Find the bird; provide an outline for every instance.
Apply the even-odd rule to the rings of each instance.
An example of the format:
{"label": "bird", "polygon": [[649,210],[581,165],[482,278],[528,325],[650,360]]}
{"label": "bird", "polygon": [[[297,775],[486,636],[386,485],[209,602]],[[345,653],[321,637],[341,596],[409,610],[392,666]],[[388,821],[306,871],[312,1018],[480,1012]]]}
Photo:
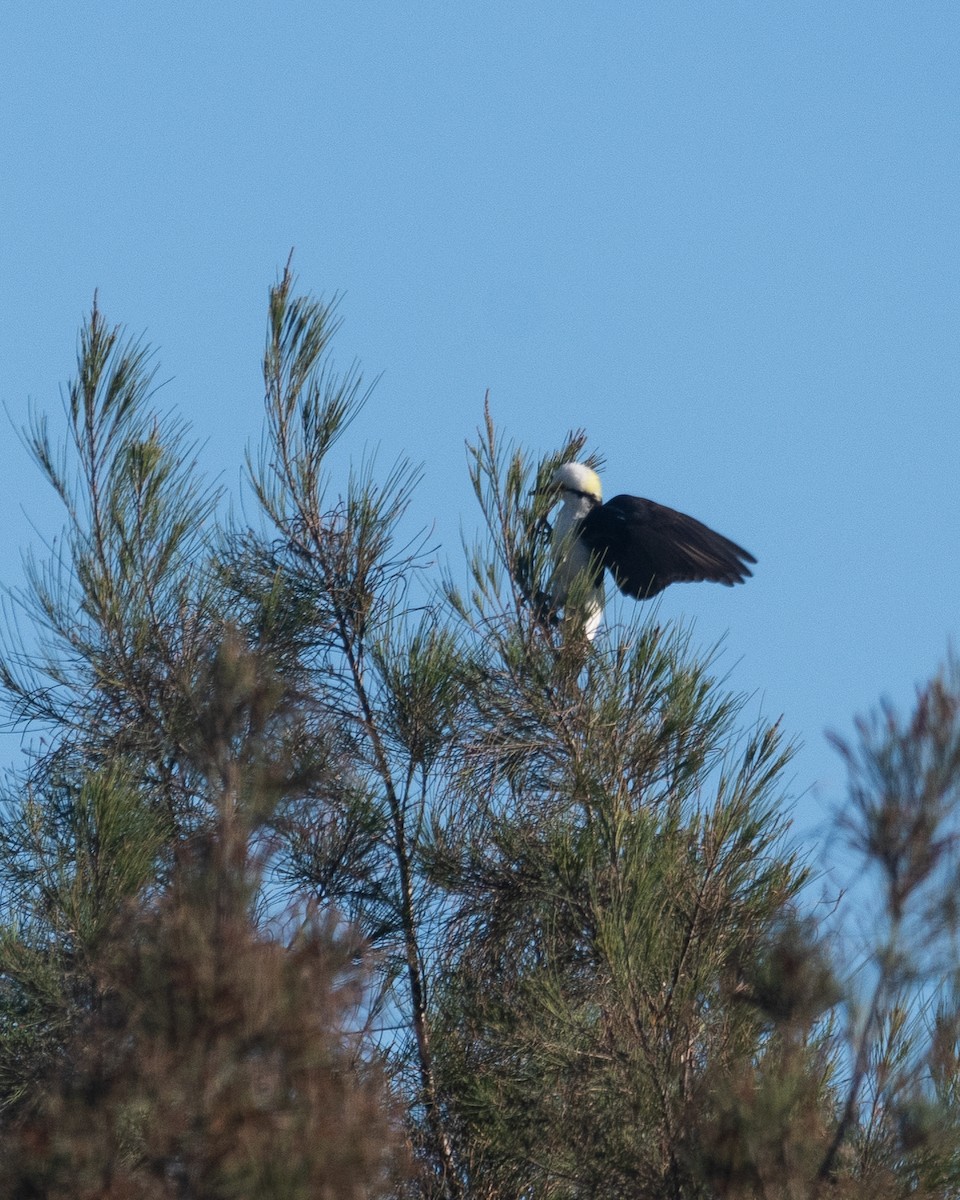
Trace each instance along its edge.
{"label": "bird", "polygon": [[579,577],[584,576],[581,595],[585,636],[593,640],[603,616],[603,574],[608,569],[622,594],[641,600],[650,599],[675,582],[713,581],[729,586],[743,582],[752,575],[748,565],[757,561],[748,551],[694,518],[656,502],[632,495],[620,494],[603,504],[601,480],[594,470],[581,462],[567,462],[557,467],[546,490],[562,506],[553,526],[551,549],[554,564],[548,591],[554,611],[563,608]]}

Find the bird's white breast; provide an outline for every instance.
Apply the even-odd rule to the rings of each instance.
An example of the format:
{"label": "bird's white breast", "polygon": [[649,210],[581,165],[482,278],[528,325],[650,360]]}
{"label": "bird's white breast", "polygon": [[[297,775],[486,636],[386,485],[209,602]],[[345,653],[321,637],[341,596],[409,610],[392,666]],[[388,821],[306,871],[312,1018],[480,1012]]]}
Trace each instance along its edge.
{"label": "bird's white breast", "polygon": [[[592,510],[593,502],[588,496],[566,494],[556,519],[553,530],[553,544],[554,566],[550,590],[553,603],[558,608],[564,605],[572,585],[578,575],[590,566],[591,551],[577,536],[579,523]],[[588,640],[593,640],[602,618],[603,610],[603,593],[602,582],[598,580],[587,603],[584,631]]]}
{"label": "bird's white breast", "polygon": [[580,496],[565,500],[556,519],[553,532],[554,580],[552,590],[555,603],[560,605],[564,602],[575,577],[589,566],[590,551],[576,535],[576,527],[590,509],[590,501]]}

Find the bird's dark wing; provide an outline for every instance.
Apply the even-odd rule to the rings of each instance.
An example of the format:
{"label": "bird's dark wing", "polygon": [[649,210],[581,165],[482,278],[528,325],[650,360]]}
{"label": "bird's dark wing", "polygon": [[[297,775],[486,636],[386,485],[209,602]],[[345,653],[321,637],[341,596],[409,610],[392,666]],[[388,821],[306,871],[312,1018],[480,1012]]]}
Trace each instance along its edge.
{"label": "bird's dark wing", "polygon": [[755,558],[741,547],[689,516],[649,500],[627,495],[618,495],[605,504],[596,506],[583,520],[579,535],[614,577],[618,587],[624,594],[643,599],[654,596],[675,581],[717,581],[729,586],[743,581],[752,574],[746,564],[756,562]]}

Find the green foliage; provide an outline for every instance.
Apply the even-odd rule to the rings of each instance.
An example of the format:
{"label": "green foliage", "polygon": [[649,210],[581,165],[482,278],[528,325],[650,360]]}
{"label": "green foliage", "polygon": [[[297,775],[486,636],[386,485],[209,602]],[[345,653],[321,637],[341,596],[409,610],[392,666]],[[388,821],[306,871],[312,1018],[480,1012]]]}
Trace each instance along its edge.
{"label": "green foliage", "polygon": [[55,449],[44,417],[34,418],[25,441],[64,505],[66,529],[45,563],[29,558],[27,587],[12,600],[0,665],[0,692],[13,725],[41,737],[3,787],[0,833],[0,1175],[8,1195],[199,1196],[650,1197],[950,1196],[960,1184],[960,980],[956,970],[960,672],[952,661],[902,722],[889,707],[859,725],[856,745],[839,744],[852,778],[841,826],[878,886],[872,939],[853,963],[844,931],[826,933],[805,889],[809,873],[788,837],[787,746],[776,723],[743,728],[743,704],[716,676],[716,658],[638,607],[591,644],[583,637],[574,585],[562,621],[551,608],[547,481],[559,461],[589,457],[580,431],[538,462],[501,443],[489,412],[467,462],[485,533],[466,553],[467,584],[433,578],[434,553],[411,523],[418,469],[349,468],[340,442],[369,391],[356,367],[338,373],[329,357],[337,307],[297,295],[289,266],[270,292],[264,360],[265,431],[247,464],[256,518],[221,521],[218,493],[201,482],[184,428],[154,407],[150,353],[93,314],[81,335],[77,380],[66,393],[67,450]]}
{"label": "green foliage", "polygon": [[[704,1068],[748,1056],[763,1031],[755,1011],[723,1005],[723,984],[733,965],[757,955],[800,887],[803,875],[780,846],[784,828],[775,788],[786,757],[774,729],[761,728],[739,748],[729,735],[735,705],[709,681],[704,666],[688,658],[683,638],[648,625],[634,643],[598,649],[580,678],[545,669],[515,678],[510,658],[502,669],[519,686],[509,694],[492,669],[477,697],[476,740],[469,748],[459,776],[473,816],[467,835],[451,825],[435,831],[431,866],[457,901],[457,958],[440,991],[438,1015],[445,1096],[460,1137],[469,1148],[469,1177],[492,1193],[693,1195],[694,1181],[684,1163],[685,1129],[700,1095]],[[568,644],[545,640],[540,652],[564,665]]]}
{"label": "green foliage", "polygon": [[96,304],[81,334],[77,378],[66,394],[68,447],[54,448],[45,416],[35,415],[24,440],[63,505],[67,525],[46,563],[28,556],[26,589],[10,596],[11,621],[0,648],[0,683],[12,722],[20,729],[43,733],[44,751],[33,755],[36,782],[70,773],[116,761],[149,778],[151,796],[173,821],[188,822],[193,818],[190,780],[185,775],[179,741],[192,716],[184,703],[200,665],[220,636],[221,621],[206,539],[219,494],[202,485],[183,426],[150,408],[153,374],[148,351],[137,343],[123,343],[120,330],[108,328]]}
{"label": "green foliage", "polygon": [[[261,759],[261,736],[281,692],[259,662],[226,640],[202,685],[202,722],[197,742],[216,820],[180,848],[167,887],[149,898],[132,891],[100,926],[97,946],[88,949],[91,1000],[63,1040],[61,1061],[49,1068],[26,1115],[0,1139],[0,1180],[6,1195],[105,1197],[202,1195],[206,1197],[343,1195],[361,1197],[385,1194],[392,1164],[390,1114],[379,1072],[359,1058],[359,1030],[350,1030],[362,1008],[364,980],[354,943],[314,910],[303,913],[292,936],[282,941],[255,927],[251,906],[265,863],[250,854],[257,830],[270,816],[269,798],[285,788],[276,763]],[[123,792],[105,806],[122,807]]]}
{"label": "green foliage", "polygon": [[145,804],[121,766],[115,764],[98,775],[90,773],[77,779],[53,777],[28,792],[22,805],[8,801],[0,833],[0,862],[3,866],[2,921],[0,928],[0,972],[3,1000],[0,1009],[0,1098],[4,1107],[23,1105],[50,1062],[58,1056],[61,1040],[96,996],[91,968],[116,919],[117,912],[155,879],[167,832],[155,812]]}

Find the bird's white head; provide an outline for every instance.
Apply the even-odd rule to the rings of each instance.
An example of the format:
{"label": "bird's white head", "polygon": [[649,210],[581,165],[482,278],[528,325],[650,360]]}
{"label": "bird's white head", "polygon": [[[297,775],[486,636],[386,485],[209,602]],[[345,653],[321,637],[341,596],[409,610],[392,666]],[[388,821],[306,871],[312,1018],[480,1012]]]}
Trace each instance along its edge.
{"label": "bird's white head", "polygon": [[553,485],[561,491],[563,499],[578,496],[586,497],[598,503],[602,500],[602,488],[600,479],[596,472],[584,464],[573,462],[559,466],[553,476]]}

